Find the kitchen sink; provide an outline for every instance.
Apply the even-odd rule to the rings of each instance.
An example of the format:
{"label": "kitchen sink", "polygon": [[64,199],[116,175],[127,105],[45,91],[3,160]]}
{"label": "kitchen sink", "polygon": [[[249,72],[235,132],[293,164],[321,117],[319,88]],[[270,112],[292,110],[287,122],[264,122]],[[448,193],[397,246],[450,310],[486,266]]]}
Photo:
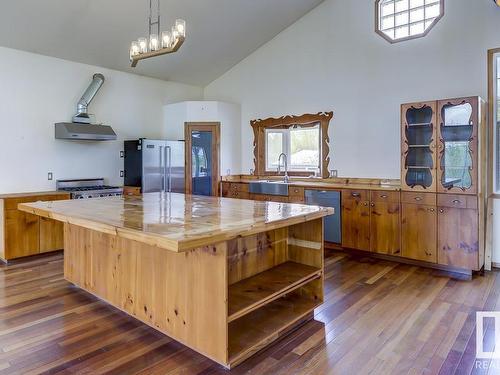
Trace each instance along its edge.
{"label": "kitchen sink", "polygon": [[260,194],[282,196],[288,196],[289,184],[282,181],[262,180],[257,181],[253,181],[249,183],[249,192],[255,194]]}

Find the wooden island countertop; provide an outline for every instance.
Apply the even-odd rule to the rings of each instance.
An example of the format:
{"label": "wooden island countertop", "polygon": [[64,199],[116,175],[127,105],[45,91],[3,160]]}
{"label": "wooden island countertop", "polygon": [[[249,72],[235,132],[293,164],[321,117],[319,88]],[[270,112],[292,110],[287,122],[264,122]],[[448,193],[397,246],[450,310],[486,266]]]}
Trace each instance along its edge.
{"label": "wooden island countertop", "polygon": [[80,226],[86,228],[142,242],[176,252],[180,252],[222,241],[226,241],[241,236],[249,235],[323,217],[334,213],[332,208],[294,204],[268,202],[188,195],[173,193],[150,193],[140,196],[133,196],[98,198],[82,200],[51,201],[19,204],[19,209],[32,214]]}
{"label": "wooden island countertop", "polygon": [[152,193],[141,196],[111,197],[79,200],[27,203],[19,204],[19,210],[64,222],[64,275],[65,279],[152,327],[228,368],[234,367],[304,322],[313,318],[313,311],[324,301],[323,217],[335,213],[332,208],[295,204],[195,196],[172,193]]}

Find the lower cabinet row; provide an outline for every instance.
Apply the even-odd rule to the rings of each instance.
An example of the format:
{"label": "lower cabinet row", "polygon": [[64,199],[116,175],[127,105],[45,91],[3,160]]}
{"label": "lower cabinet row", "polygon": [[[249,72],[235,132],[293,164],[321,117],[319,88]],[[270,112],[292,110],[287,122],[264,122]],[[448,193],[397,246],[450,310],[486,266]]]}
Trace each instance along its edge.
{"label": "lower cabinet row", "polygon": [[53,251],[63,249],[64,245],[63,232],[63,223],[23,212],[16,209],[19,203],[42,201],[49,201],[69,199],[69,193],[54,192],[52,193],[36,193],[16,194],[0,196],[0,259],[4,261],[8,261],[29,256]]}
{"label": "lower cabinet row", "polygon": [[342,195],[342,243],[343,247],[399,256],[406,258],[471,270],[480,270],[483,265],[479,237],[479,214],[476,196],[470,196],[424,193],[401,193],[401,202],[399,192],[363,191],[343,190]]}
{"label": "lower cabinet row", "polygon": [[[479,232],[480,213],[476,196],[465,195],[391,191],[342,189],[341,194],[341,210],[336,199],[330,194],[324,194],[319,201],[314,203],[338,208],[335,220],[325,220],[325,240],[336,238],[332,242],[337,243],[345,248],[361,250],[381,254],[396,256],[469,270],[480,270],[485,262]],[[223,183],[222,190],[223,196],[237,198],[281,202],[308,203],[307,194],[310,188],[296,187],[290,188],[289,197],[248,194],[248,184],[238,183]],[[318,193],[337,192],[337,197],[339,190],[316,191]]]}

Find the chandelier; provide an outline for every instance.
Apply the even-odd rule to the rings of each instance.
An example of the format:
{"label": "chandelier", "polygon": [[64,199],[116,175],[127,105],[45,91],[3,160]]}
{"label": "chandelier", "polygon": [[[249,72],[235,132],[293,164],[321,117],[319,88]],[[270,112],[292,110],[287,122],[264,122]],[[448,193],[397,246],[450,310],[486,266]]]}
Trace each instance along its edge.
{"label": "chandelier", "polygon": [[[157,13],[155,19],[153,13],[153,0],[149,0],[149,38],[142,37],[137,40],[132,42],[130,48],[130,61],[132,67],[136,67],[137,63],[141,60],[153,57],[176,52],[184,42],[186,34],[186,24],[184,20],[180,19],[175,20],[175,24],[170,31],[162,31],[160,35],[160,0],[157,0]],[[157,29],[155,33],[151,32],[155,24]]]}

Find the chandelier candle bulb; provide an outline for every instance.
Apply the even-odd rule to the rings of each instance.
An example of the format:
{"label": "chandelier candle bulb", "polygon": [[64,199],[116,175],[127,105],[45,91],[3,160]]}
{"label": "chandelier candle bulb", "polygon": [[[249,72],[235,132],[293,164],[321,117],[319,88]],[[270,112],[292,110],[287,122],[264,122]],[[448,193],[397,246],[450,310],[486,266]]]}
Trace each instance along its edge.
{"label": "chandelier candle bulb", "polygon": [[142,53],[146,53],[148,52],[147,39],[145,38],[139,38],[138,40],[139,50],[139,51],[142,55]]}
{"label": "chandelier candle bulb", "polygon": [[151,34],[150,36],[150,40],[149,47],[150,51],[157,51],[160,47],[159,39],[157,34]]}
{"label": "chandelier candle bulb", "polygon": [[186,23],[184,20],[180,19],[176,19],[175,23],[175,27],[177,31],[179,36],[185,37],[186,35]]}
{"label": "chandelier candle bulb", "polygon": [[162,48],[169,48],[171,45],[171,41],[172,37],[171,36],[171,32],[169,31],[163,31],[162,34]]}
{"label": "chandelier candle bulb", "polygon": [[132,60],[134,56],[138,55],[139,53],[139,46],[137,42],[135,41],[131,43],[130,52],[130,60]]}
{"label": "chandelier candle bulb", "polygon": [[177,29],[174,25],[172,28],[171,34],[172,32],[172,44],[174,45],[176,43],[179,36]]}

